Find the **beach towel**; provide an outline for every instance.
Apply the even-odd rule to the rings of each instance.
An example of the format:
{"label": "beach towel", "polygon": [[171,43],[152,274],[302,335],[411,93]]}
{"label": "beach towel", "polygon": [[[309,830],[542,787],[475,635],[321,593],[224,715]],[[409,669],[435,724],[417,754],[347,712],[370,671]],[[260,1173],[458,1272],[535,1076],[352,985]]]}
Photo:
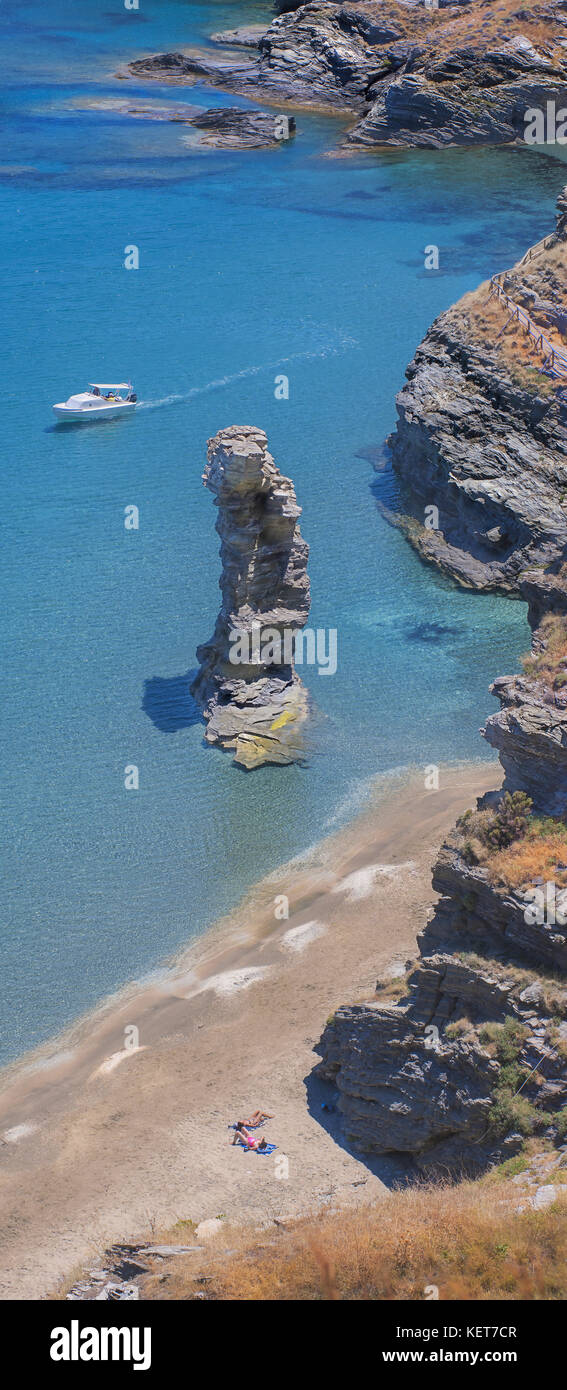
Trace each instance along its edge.
{"label": "beach towel", "polygon": [[264,1149],[251,1149],[247,1146],[241,1146],[243,1152],[253,1152],[257,1153],[261,1155],[268,1155],[275,1151],[277,1147],[276,1145],[271,1143],[267,1143]]}

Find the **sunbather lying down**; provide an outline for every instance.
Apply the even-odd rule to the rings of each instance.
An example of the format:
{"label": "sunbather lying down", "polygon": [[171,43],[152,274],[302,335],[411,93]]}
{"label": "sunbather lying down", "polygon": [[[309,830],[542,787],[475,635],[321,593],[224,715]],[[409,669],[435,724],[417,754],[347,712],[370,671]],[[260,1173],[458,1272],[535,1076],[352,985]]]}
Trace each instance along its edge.
{"label": "sunbather lying down", "polygon": [[262,1150],[267,1147],[267,1142],[265,1138],[260,1139],[253,1136],[246,1128],[242,1122],[238,1122],[234,1127],[235,1131],[231,1143],[234,1144],[240,1143],[245,1147],[256,1150]]}
{"label": "sunbather lying down", "polygon": [[251,1128],[256,1128],[268,1119],[274,1118],[274,1115],[269,1112],[265,1112],[261,1110],[255,1110],[249,1118],[242,1122],[245,1125]]}

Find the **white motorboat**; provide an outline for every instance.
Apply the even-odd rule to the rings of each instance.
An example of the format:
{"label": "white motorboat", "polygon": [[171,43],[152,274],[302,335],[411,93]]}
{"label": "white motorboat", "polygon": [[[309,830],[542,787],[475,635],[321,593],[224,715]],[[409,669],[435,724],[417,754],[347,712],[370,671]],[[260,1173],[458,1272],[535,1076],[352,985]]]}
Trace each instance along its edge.
{"label": "white motorboat", "polygon": [[89,383],[87,391],[69,397],[67,401],[56,404],[52,407],[57,419],[73,422],[86,422],[98,419],[109,419],[133,412],[136,405],[137,399],[130,382],[125,383]]}

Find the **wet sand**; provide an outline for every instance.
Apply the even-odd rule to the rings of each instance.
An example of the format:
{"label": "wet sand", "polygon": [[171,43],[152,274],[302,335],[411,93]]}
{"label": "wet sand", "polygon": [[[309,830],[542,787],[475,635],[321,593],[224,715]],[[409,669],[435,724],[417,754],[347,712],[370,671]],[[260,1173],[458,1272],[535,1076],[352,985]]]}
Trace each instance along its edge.
{"label": "wet sand", "polygon": [[[232,915],[222,920],[150,984],[130,986],[48,1045],[2,1073],[0,1084],[0,1298],[43,1298],[74,1270],[95,1261],[105,1244],[162,1230],[180,1219],[198,1222],[222,1214],[237,1222],[282,1219],[331,1203],[338,1206],[377,1198],[395,1173],[388,1161],[364,1162],[342,1145],[336,1117],[320,1111],[325,1090],[310,1075],[318,1059],[314,1051],[328,1017],[338,1005],[372,995],[378,973],[415,955],[415,941],[434,900],[430,869],[436,850],[458,814],[501,780],[499,764],[482,762],[440,769],[440,789],[427,792],[421,772],[378,783],[370,805],[353,822],[259,883]],[[230,1146],[228,1124],[259,1106],[276,1113],[263,1132],[279,1147],[269,1158]]]}

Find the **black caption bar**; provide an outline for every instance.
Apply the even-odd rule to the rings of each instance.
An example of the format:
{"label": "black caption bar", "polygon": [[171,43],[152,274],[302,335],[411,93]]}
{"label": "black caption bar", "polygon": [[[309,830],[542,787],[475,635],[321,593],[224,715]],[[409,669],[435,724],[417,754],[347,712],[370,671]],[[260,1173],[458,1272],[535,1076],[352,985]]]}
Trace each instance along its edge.
{"label": "black caption bar", "polygon": [[[26,1372],[68,1381],[70,1374],[79,1385],[84,1377],[90,1382],[101,1375],[131,1379],[142,1385],[154,1377],[176,1371],[185,1357],[188,1375],[195,1356],[211,1356],[218,1371],[218,1350],[224,1346],[228,1365],[247,1354],[261,1327],[276,1353],[280,1375],[282,1349],[292,1369],[305,1335],[316,1353],[318,1380],[326,1367],[334,1377],[337,1373],[335,1342],[339,1332],[339,1345],[359,1362],[362,1350],[372,1358],[373,1372],[378,1380],[435,1373],[439,1369],[458,1370],[475,1377],[493,1369],[515,1376],[538,1370],[542,1373],[559,1347],[564,1306],[554,1302],[402,1303],[345,1304],[343,1319],[335,1304],[332,1324],[327,1322],[329,1306],[322,1303],[263,1304],[259,1321],[257,1304],[190,1301],[186,1302],[84,1303],[4,1303],[0,1310],[3,1346],[8,1349],[11,1343],[25,1350]],[[295,1340],[294,1325],[301,1340]]]}

